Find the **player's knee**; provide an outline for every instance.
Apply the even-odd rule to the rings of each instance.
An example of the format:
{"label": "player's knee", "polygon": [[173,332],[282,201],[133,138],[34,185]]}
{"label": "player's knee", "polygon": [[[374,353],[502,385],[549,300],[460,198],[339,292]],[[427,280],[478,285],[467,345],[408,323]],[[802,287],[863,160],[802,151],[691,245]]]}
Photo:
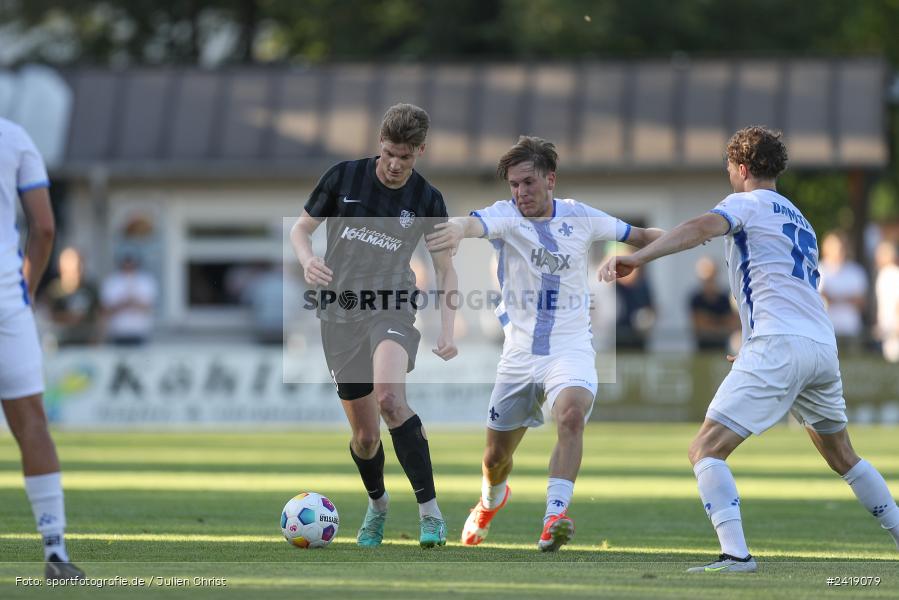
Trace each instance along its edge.
{"label": "player's knee", "polygon": [[583,433],[584,428],[585,412],[578,406],[568,406],[560,414],[557,422],[557,426],[560,433],[573,434],[575,435]]}
{"label": "player's knee", "polygon": [[375,394],[381,414],[388,417],[401,411],[403,405],[402,396],[392,386],[375,386]]}
{"label": "player's knee", "polygon": [[511,459],[511,455],[509,454],[503,449],[499,447],[487,447],[484,454],[483,463],[488,470],[493,470],[506,466]]}
{"label": "player's knee", "polygon": [[48,424],[46,415],[41,407],[34,408],[29,410],[21,411],[6,420],[12,433],[17,439],[22,438],[32,438],[40,436],[48,436]]}
{"label": "player's knee", "polygon": [[358,450],[357,454],[367,457],[373,456],[377,450],[380,440],[379,431],[362,431],[355,434],[353,439],[355,450]]}
{"label": "player's knee", "polygon": [[19,446],[24,449],[42,449],[52,447],[53,443],[48,430],[47,422],[45,417],[37,418],[20,421],[14,427],[10,427],[11,431]]}

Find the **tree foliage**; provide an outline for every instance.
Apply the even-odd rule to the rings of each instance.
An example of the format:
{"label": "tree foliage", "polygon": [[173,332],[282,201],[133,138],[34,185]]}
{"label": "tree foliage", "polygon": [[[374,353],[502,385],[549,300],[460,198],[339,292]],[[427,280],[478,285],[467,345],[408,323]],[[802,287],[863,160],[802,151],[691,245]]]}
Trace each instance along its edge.
{"label": "tree foliage", "polygon": [[899,65],[899,0],[867,0],[860,2],[829,0],[483,0],[148,0],[0,0],[0,19],[27,28],[41,28],[54,34],[28,50],[22,58],[59,62],[122,63],[192,63],[216,36],[229,35],[237,40],[222,53],[224,61],[449,60],[484,57],[504,60],[658,56],[677,52],[723,55],[881,54]]}

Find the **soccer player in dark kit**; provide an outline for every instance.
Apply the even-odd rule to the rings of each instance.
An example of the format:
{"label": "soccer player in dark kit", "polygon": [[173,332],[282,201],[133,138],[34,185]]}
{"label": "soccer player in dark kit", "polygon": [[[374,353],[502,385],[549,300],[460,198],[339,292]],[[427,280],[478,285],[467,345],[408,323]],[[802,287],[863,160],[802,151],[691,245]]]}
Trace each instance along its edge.
{"label": "soccer player in dark kit", "polygon": [[[428,442],[421,420],[410,408],[405,397],[405,374],[413,369],[421,334],[414,327],[416,303],[410,301],[417,290],[410,260],[420,237],[431,232],[434,224],[448,219],[442,194],[412,168],[423,153],[430,120],[424,109],[408,104],[397,104],[388,109],[380,126],[380,156],[338,163],[324,174],[291,231],[291,241],[309,285],[317,287],[315,307],[320,321],[326,362],[352,430],[350,451],[369,496],[369,506],[356,540],[360,546],[375,547],[382,543],[389,499],[384,482],[384,453],[379,430],[381,417],[388,426],[398,460],[407,474],[419,506],[421,547],[444,546],[447,526],[437,504]],[[446,361],[458,354],[453,340],[454,313],[446,296],[439,295],[441,330],[434,353]],[[458,288],[450,251],[431,252],[438,289],[450,293]],[[327,250],[324,258],[315,255],[311,242],[312,232],[327,219]]]}

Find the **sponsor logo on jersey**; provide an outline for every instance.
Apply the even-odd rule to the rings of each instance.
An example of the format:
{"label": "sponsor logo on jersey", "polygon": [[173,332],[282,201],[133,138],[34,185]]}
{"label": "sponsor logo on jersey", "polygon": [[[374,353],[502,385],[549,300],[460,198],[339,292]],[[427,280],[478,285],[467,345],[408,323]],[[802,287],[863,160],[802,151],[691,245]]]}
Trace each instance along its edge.
{"label": "sponsor logo on jersey", "polygon": [[559,253],[552,253],[544,248],[532,249],[531,258],[532,262],[537,268],[547,270],[551,273],[570,268],[570,261],[571,255]]}
{"label": "sponsor logo on jersey", "polygon": [[365,227],[354,227],[346,226],[341,234],[341,239],[366,243],[379,247],[391,252],[395,252],[403,246],[403,241],[376,230]]}
{"label": "sponsor logo on jersey", "polygon": [[416,215],[413,211],[402,210],[400,214],[400,218],[399,220],[401,227],[406,228],[411,227],[414,221]]}

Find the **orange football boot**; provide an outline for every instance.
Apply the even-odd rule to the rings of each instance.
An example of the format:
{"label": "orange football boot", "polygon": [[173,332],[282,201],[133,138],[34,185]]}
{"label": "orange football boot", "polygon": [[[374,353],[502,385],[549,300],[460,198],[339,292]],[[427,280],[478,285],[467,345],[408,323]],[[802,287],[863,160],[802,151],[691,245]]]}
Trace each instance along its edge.
{"label": "orange football boot", "polygon": [[563,545],[569,542],[574,535],[574,523],[572,519],[567,516],[567,510],[557,515],[552,515],[545,523],[540,539],[538,541],[538,548],[544,552],[551,552],[556,551]]}
{"label": "orange football boot", "polygon": [[490,522],[498,512],[507,502],[511,493],[510,487],[507,484],[503,500],[500,505],[494,509],[488,509],[484,508],[480,499],[477,504],[473,507],[467,520],[464,526],[461,538],[461,544],[471,546],[480,544],[486,537],[489,529]]}

